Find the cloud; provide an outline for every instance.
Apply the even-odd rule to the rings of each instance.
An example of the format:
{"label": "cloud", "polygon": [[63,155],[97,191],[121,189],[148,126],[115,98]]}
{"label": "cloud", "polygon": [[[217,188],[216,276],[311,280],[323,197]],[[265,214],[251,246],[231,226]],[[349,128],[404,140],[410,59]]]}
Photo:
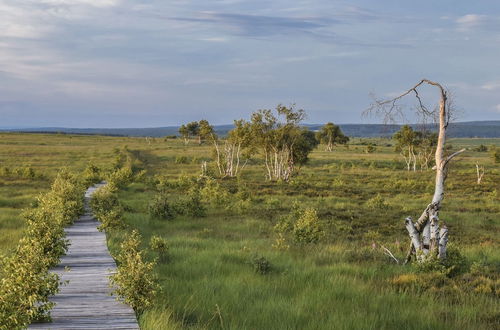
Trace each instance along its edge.
{"label": "cloud", "polygon": [[497,104],[495,107],[496,112],[500,113],[500,104]]}
{"label": "cloud", "polygon": [[498,81],[492,81],[494,82],[489,82],[485,84],[483,84],[480,88],[487,91],[491,91],[500,90],[500,82]]}
{"label": "cloud", "polygon": [[461,16],[455,19],[455,23],[457,24],[457,29],[462,32],[468,32],[479,29],[486,32],[498,32],[500,29],[500,16],[490,15],[466,14],[468,15]]}
{"label": "cloud", "polygon": [[60,6],[62,5],[67,6],[82,5],[86,5],[100,8],[116,6],[122,1],[119,0],[41,0],[40,3],[49,5],[54,6]]}
{"label": "cloud", "polygon": [[468,15],[461,16],[456,19],[456,23],[460,26],[466,28],[470,28],[475,27],[485,22],[487,16],[483,15],[471,14],[466,14]]}
{"label": "cloud", "polygon": [[257,37],[276,35],[292,35],[296,33],[312,32],[320,28],[324,27],[334,21],[316,17],[284,17],[227,13],[213,12],[201,12],[195,17],[170,17],[171,20],[201,23],[207,23],[222,26],[226,31],[230,31],[234,34],[246,36]]}

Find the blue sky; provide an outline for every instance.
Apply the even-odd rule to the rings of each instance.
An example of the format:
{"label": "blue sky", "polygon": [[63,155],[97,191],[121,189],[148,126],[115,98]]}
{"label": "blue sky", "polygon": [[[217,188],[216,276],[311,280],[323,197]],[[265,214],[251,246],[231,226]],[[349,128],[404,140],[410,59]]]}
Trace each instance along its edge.
{"label": "blue sky", "polygon": [[[390,97],[424,77],[441,82],[452,90],[461,113],[460,120],[499,120],[500,114],[500,1],[443,0],[439,1],[362,0],[348,1],[322,0],[266,0],[195,0],[0,0],[0,126],[132,127],[167,126],[204,118],[215,124],[231,123],[233,119],[246,118],[256,109],[273,107],[279,103],[294,103],[308,112],[308,123],[334,122],[340,123],[379,122],[377,118],[362,118],[361,113],[369,104],[371,91],[382,97]],[[434,101],[432,90],[426,90],[428,101]]]}

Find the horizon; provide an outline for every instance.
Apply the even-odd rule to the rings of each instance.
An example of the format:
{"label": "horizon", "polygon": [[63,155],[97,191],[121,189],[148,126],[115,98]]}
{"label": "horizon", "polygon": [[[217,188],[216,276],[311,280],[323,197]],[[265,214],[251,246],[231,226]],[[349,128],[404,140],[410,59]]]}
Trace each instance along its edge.
{"label": "horizon", "polygon": [[[58,126],[0,126],[0,130],[24,130],[47,129],[74,129],[78,130],[93,129],[101,129],[105,130],[107,129],[111,130],[118,129],[153,129],[172,128],[176,128],[180,127],[183,123],[179,124],[164,126],[147,126],[125,127],[80,127]],[[335,123],[333,124],[341,126],[358,125],[367,125],[390,126],[394,126],[411,125],[409,126],[421,125],[421,123],[393,123],[389,124],[379,123]],[[449,124],[451,124],[488,123],[500,123],[500,120],[477,120],[475,121],[456,121]],[[319,126],[324,125],[328,122],[324,122],[322,123],[305,123],[299,124],[302,126]],[[226,123],[224,124],[213,124],[214,127],[232,126],[234,124]],[[428,123],[428,125],[435,125],[435,123]]]}
{"label": "horizon", "polygon": [[[260,108],[273,108],[279,103],[296,105],[306,110],[309,122],[362,123],[381,123],[379,117],[365,118],[360,115],[371,103],[370,92],[386,99],[396,95],[423,78],[433,79],[450,88],[462,113],[461,121],[500,119],[500,102],[497,97],[500,87],[500,68],[494,55],[499,53],[500,3],[490,0],[479,2],[445,0],[438,3],[428,0],[412,3],[394,1],[372,2],[367,0],[343,1],[276,1],[270,2],[233,0],[196,3],[151,1],[146,4],[136,0],[45,0],[24,2],[5,0],[0,5],[0,121],[1,126],[94,128],[165,127],[205,118],[217,126],[239,118],[248,118],[250,113]],[[423,95],[428,106],[436,103],[435,91],[424,88]]]}

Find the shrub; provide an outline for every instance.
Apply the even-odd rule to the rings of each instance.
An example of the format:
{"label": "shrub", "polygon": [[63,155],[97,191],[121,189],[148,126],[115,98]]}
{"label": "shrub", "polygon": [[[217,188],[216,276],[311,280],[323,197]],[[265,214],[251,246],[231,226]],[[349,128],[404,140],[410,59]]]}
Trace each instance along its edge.
{"label": "shrub", "polygon": [[149,205],[148,209],[150,217],[155,219],[159,219],[166,220],[174,218],[175,214],[173,209],[169,202],[165,193],[158,193],[153,200]]}
{"label": "shrub", "polygon": [[136,313],[140,314],[146,309],[151,306],[158,287],[153,271],[155,265],[154,262],[147,262],[143,260],[143,253],[139,249],[141,238],[140,234],[135,230],[124,239],[120,246],[120,253],[114,257],[118,263],[118,268],[116,273],[110,276],[111,284],[117,286],[113,294],[118,296],[119,299],[133,308]]}
{"label": "shrub", "polygon": [[370,199],[366,202],[366,206],[371,209],[387,210],[389,207],[384,198],[379,194],[376,195],[376,196]]}
{"label": "shrub", "polygon": [[109,211],[109,210],[120,207],[119,201],[115,193],[115,187],[108,184],[96,190],[93,194],[90,203],[91,207],[95,216],[99,219]]}
{"label": "shrub", "polygon": [[101,223],[97,228],[100,231],[106,231],[116,229],[120,229],[127,228],[123,220],[123,209],[120,205],[120,207],[116,207],[104,213],[98,218]]}
{"label": "shrub", "polygon": [[228,205],[230,197],[228,191],[223,188],[220,185],[215,179],[207,178],[203,187],[200,191],[201,196],[203,200],[215,206],[219,206]]}
{"label": "shrub", "polygon": [[271,265],[269,261],[264,257],[257,257],[257,256],[253,258],[252,263],[255,272],[259,274],[264,275],[269,273],[271,269]]}
{"label": "shrub", "polygon": [[33,321],[50,320],[50,309],[55,305],[47,299],[58,291],[59,277],[55,274],[49,272],[49,268],[58,264],[60,257],[65,253],[67,246],[63,227],[81,213],[83,208],[83,191],[82,186],[78,184],[75,177],[65,172],[60,172],[54,181],[49,192],[38,197],[36,207],[23,213],[27,224],[25,232],[13,254],[8,257],[0,257],[0,329],[15,329],[24,328]]}
{"label": "shrub", "polygon": [[206,214],[206,208],[203,204],[201,199],[200,190],[196,187],[194,187],[189,190],[187,198],[184,202],[179,203],[176,207],[176,211],[181,214],[185,214],[194,217],[204,217]]}
{"label": "shrub", "polygon": [[133,177],[133,172],[131,167],[127,166],[118,169],[111,173],[108,178],[108,185],[110,185],[116,188],[121,188],[125,186],[131,182]]}
{"label": "shrub", "polygon": [[376,146],[373,144],[368,144],[365,148],[364,152],[367,153],[372,153],[376,151]]}
{"label": "shrub", "polygon": [[294,223],[292,232],[294,239],[297,243],[301,243],[305,244],[310,243],[317,243],[324,235],[324,231],[321,226],[317,214],[316,210],[312,208],[307,208],[301,215],[298,220]]}
{"label": "shrub", "polygon": [[482,144],[480,145],[472,150],[475,150],[473,151],[480,152],[484,152],[488,151],[488,150],[487,146],[486,146]]}
{"label": "shrub", "polygon": [[169,248],[168,244],[166,239],[162,237],[155,235],[151,237],[150,242],[150,249],[155,252],[158,253],[160,260],[163,261],[166,259]]}
{"label": "shrub", "polygon": [[96,190],[92,196],[90,204],[94,214],[101,223],[98,228],[99,231],[114,229],[125,228],[125,225],[123,221],[123,213],[124,211],[115,193],[115,187],[108,184]]}
{"label": "shrub", "polygon": [[447,253],[445,259],[439,259],[437,256],[433,255],[426,257],[424,261],[415,263],[416,271],[423,272],[438,272],[448,277],[453,277],[463,273],[467,271],[469,266],[467,261],[465,257],[461,254],[459,249],[451,242],[447,247]]}
{"label": "shrub", "polygon": [[491,156],[493,160],[494,163],[500,163],[500,149],[498,148],[492,148],[491,152]]}
{"label": "shrub", "polygon": [[88,163],[88,164],[83,173],[83,180],[86,186],[90,186],[97,183],[101,182],[102,180],[100,172],[100,169],[92,163]]}
{"label": "shrub", "polygon": [[176,164],[188,164],[189,162],[188,158],[185,156],[176,156],[175,161]]}
{"label": "shrub", "polygon": [[284,233],[279,233],[277,238],[276,239],[274,244],[272,244],[272,247],[278,250],[285,251],[289,249],[290,247],[290,245],[286,244],[286,240],[283,234]]}

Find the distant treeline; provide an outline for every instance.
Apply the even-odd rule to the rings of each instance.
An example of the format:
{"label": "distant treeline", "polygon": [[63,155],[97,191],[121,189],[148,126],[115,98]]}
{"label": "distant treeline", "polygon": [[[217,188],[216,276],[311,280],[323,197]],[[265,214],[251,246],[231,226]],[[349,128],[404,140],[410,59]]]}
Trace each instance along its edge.
{"label": "distant treeline", "polygon": [[[170,126],[168,127],[146,128],[60,128],[56,127],[52,128],[7,129],[2,131],[19,132],[42,133],[77,134],[86,135],[100,135],[115,136],[154,137],[175,136],[179,135],[179,126]],[[473,122],[462,122],[450,124],[448,135],[450,137],[470,137],[493,138],[500,138],[500,121],[475,121]],[[365,124],[339,124],[340,128],[347,136],[356,137],[384,137],[391,136],[400,129],[401,125]],[[226,135],[228,131],[235,127],[232,125],[215,125],[214,130],[220,136]],[[312,130],[318,130],[324,124],[304,124]],[[415,129],[422,129],[421,125],[415,124],[411,126]],[[435,127],[429,124],[426,129],[433,131]]]}

